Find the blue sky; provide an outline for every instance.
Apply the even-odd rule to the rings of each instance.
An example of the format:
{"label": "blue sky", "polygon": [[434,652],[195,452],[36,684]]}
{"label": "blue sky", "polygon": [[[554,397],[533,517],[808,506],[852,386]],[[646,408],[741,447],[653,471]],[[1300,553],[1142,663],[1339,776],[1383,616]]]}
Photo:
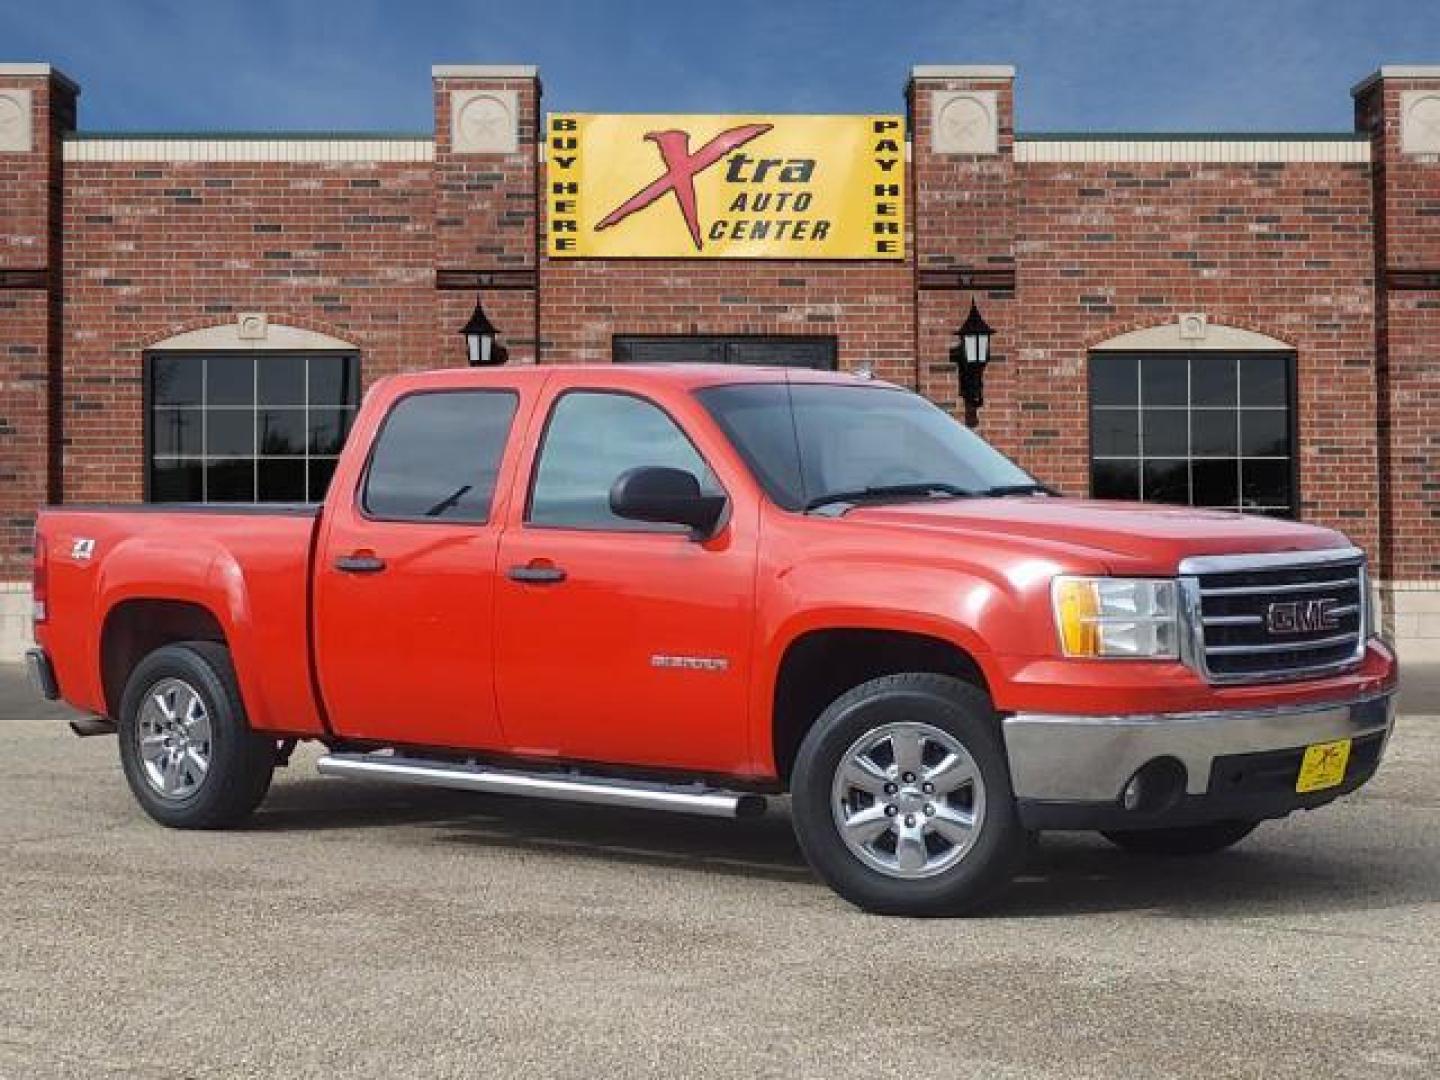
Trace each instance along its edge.
{"label": "blue sky", "polygon": [[449,0],[0,0],[0,61],[51,61],[82,84],[81,127],[88,130],[273,129],[431,130],[428,67],[437,62],[539,63],[547,108],[581,111],[720,112],[898,112],[905,75],[913,63],[1014,63],[1019,68],[1017,126],[1020,130],[1348,130],[1351,126],[1349,86],[1381,63],[1440,63],[1440,0],[954,0],[944,3],[885,0],[794,3],[759,0],[453,2]]}

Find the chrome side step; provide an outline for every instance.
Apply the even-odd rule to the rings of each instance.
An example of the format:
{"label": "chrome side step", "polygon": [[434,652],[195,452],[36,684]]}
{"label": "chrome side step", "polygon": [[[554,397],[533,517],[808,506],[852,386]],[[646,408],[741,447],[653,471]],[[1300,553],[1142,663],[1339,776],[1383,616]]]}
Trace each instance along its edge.
{"label": "chrome side step", "polygon": [[530,795],[582,803],[662,810],[725,818],[755,817],[765,813],[766,801],[762,795],[706,787],[699,783],[684,785],[592,776],[571,772],[524,772],[461,763],[437,762],[382,753],[330,753],[318,759],[317,768],[322,775],[386,781],[499,794]]}

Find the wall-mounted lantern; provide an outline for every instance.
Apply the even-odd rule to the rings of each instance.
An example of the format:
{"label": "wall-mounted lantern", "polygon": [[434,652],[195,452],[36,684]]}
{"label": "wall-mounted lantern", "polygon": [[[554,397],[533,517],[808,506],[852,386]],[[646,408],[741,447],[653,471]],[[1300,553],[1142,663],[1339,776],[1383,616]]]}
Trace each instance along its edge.
{"label": "wall-mounted lantern", "polygon": [[990,344],[994,330],[985,322],[973,300],[967,317],[957,332],[960,341],[949,350],[950,361],[959,369],[959,380],[961,396],[965,404],[965,424],[974,428],[978,423],[978,409],[984,404],[983,389],[984,370],[990,359]]}
{"label": "wall-mounted lantern", "polygon": [[478,296],[474,311],[461,331],[465,339],[469,366],[478,367],[503,365],[508,358],[508,351],[497,342],[498,331],[484,311]]}

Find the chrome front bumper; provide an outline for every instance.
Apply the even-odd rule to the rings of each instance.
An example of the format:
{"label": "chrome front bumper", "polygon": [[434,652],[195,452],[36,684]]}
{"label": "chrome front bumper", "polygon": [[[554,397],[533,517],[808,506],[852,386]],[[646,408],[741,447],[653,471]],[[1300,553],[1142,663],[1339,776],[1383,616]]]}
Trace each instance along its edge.
{"label": "chrome front bumper", "polygon": [[1158,758],[1176,758],[1186,769],[1185,796],[1205,796],[1209,793],[1213,764],[1217,758],[1301,748],[1316,743],[1382,733],[1388,737],[1393,717],[1392,693],[1356,701],[1274,709],[1145,715],[1099,716],[1017,714],[1004,719],[1004,737],[1016,799],[1059,803],[1118,804],[1125,785],[1142,766]]}

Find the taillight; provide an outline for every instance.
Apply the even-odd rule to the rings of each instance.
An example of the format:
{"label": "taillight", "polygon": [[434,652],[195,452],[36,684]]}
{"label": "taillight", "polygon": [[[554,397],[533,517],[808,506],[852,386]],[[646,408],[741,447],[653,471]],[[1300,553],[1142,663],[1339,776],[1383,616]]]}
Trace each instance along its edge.
{"label": "taillight", "polygon": [[33,571],[32,575],[33,619],[36,624],[47,621],[48,579],[48,558],[44,536],[36,530],[33,542]]}

